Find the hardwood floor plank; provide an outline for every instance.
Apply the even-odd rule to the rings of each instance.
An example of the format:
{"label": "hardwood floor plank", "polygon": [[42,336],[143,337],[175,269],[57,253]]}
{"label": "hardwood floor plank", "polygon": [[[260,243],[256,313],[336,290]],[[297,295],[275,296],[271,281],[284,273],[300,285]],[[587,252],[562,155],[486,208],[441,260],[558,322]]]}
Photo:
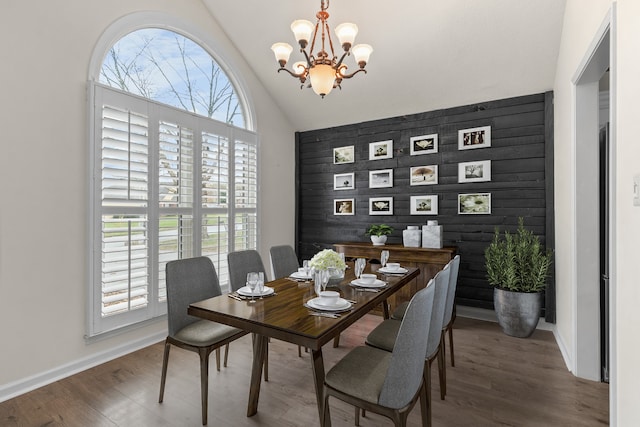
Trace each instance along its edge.
{"label": "hardwood floor plank", "polygon": [[[551,331],[537,331],[527,340],[503,335],[497,324],[458,317],[454,326],[456,367],[447,366],[447,400],[440,400],[437,381],[433,383],[433,425],[458,427],[511,426],[523,427],[554,426],[608,426],[608,385],[576,378],[568,372]],[[90,427],[201,426],[198,358],[196,354],[173,347],[170,356],[164,402],[159,404],[158,397],[163,345],[159,343],[0,404],[0,426],[75,426]],[[276,426],[281,427],[318,426],[319,422],[309,352],[297,357],[297,346],[272,339],[269,345],[270,379],[262,383],[258,413],[253,417],[246,417],[252,358],[251,336],[247,335],[231,344],[228,367],[216,372],[214,355],[210,361],[209,426],[236,427]],[[363,343],[366,336],[382,319],[377,316],[366,316],[342,334],[340,347],[334,349],[331,342],[323,348],[325,368],[329,369],[352,348]],[[353,407],[331,398],[331,414],[333,427],[353,427]],[[363,427],[392,426],[390,421],[374,413],[360,419]],[[415,406],[409,417],[409,427],[421,426],[419,407]],[[433,375],[437,375],[437,366],[433,365]]]}

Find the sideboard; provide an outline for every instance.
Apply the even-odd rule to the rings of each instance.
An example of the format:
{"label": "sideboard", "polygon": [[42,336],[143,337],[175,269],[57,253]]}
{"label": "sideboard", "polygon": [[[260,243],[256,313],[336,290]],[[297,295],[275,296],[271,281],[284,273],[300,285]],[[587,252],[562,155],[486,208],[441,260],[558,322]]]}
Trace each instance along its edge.
{"label": "sideboard", "polygon": [[[425,287],[429,280],[449,262],[456,254],[456,247],[447,247],[440,249],[433,249],[406,247],[400,244],[390,244],[375,246],[371,243],[360,242],[334,243],[336,251],[344,254],[346,259],[355,258],[364,258],[368,260],[371,270],[375,272],[380,266],[379,261],[382,250],[389,250],[389,262],[397,262],[404,266],[419,268],[420,272],[417,277],[389,298],[388,303],[391,311],[404,301],[409,301],[417,291]],[[382,311],[375,310],[379,315]]]}

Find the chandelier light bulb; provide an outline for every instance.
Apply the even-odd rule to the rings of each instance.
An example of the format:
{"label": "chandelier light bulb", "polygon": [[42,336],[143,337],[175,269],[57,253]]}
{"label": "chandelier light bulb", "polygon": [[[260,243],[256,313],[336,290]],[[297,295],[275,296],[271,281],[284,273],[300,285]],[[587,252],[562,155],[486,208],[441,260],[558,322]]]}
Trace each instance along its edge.
{"label": "chandelier light bulb", "polygon": [[310,40],[315,27],[310,21],[306,20],[295,20],[291,25],[291,29],[294,34],[296,40],[302,47],[304,49]]}
{"label": "chandelier light bulb", "polygon": [[293,49],[292,46],[287,43],[276,43],[272,45],[271,50],[274,52],[276,59],[279,63],[281,67],[284,67],[288,61],[291,53]]}
{"label": "chandelier light bulb", "polygon": [[353,45],[356,36],[358,32],[358,26],[352,23],[344,23],[339,25],[335,28],[335,32],[341,44],[346,51]]}
{"label": "chandelier light bulb", "polygon": [[369,57],[373,50],[371,46],[367,44],[358,44],[352,48],[352,53],[354,56],[355,60],[360,66],[362,69],[369,61]]}

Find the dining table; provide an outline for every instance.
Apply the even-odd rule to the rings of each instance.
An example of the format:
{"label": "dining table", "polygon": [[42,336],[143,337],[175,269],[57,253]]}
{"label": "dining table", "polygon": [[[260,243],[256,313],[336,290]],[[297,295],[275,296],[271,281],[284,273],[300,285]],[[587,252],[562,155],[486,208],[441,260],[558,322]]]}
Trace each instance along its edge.
{"label": "dining table", "polygon": [[[378,272],[376,266],[369,265],[364,273],[373,273],[385,284],[375,288],[354,286],[352,282],[356,279],[352,267],[345,270],[344,278],[337,284],[327,287],[327,290],[338,291],[341,298],[349,302],[348,308],[331,316],[319,315],[315,313],[326,313],[309,306],[311,300],[317,296],[312,280],[297,279],[284,277],[265,283],[265,287],[274,289],[271,295],[253,299],[239,296],[235,293],[225,294],[190,304],[188,310],[190,315],[235,327],[254,334],[252,367],[247,412],[247,417],[257,414],[263,367],[268,347],[268,340],[272,338],[305,347],[311,351],[311,364],[319,414],[321,421],[323,410],[323,391],[325,372],[322,349],[325,344],[335,339],[346,329],[378,305],[383,304],[384,315],[388,317],[389,309],[386,299],[419,275],[418,268],[407,267],[402,274],[385,274]],[[331,420],[325,420],[325,427],[331,426]]]}

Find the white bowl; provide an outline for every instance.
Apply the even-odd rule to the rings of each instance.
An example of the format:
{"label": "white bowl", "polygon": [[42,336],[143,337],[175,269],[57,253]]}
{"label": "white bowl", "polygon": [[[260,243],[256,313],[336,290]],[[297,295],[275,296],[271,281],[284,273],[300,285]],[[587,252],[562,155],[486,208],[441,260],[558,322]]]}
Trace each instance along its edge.
{"label": "white bowl", "polygon": [[374,274],[361,274],[360,278],[360,282],[364,284],[370,284],[374,283],[377,278],[378,277]]}
{"label": "white bowl", "polygon": [[328,306],[334,306],[338,303],[340,296],[339,292],[333,291],[321,291],[319,295],[318,303],[321,305]]}
{"label": "white bowl", "polygon": [[386,269],[392,271],[398,270],[400,268],[400,264],[398,263],[386,263]]}

